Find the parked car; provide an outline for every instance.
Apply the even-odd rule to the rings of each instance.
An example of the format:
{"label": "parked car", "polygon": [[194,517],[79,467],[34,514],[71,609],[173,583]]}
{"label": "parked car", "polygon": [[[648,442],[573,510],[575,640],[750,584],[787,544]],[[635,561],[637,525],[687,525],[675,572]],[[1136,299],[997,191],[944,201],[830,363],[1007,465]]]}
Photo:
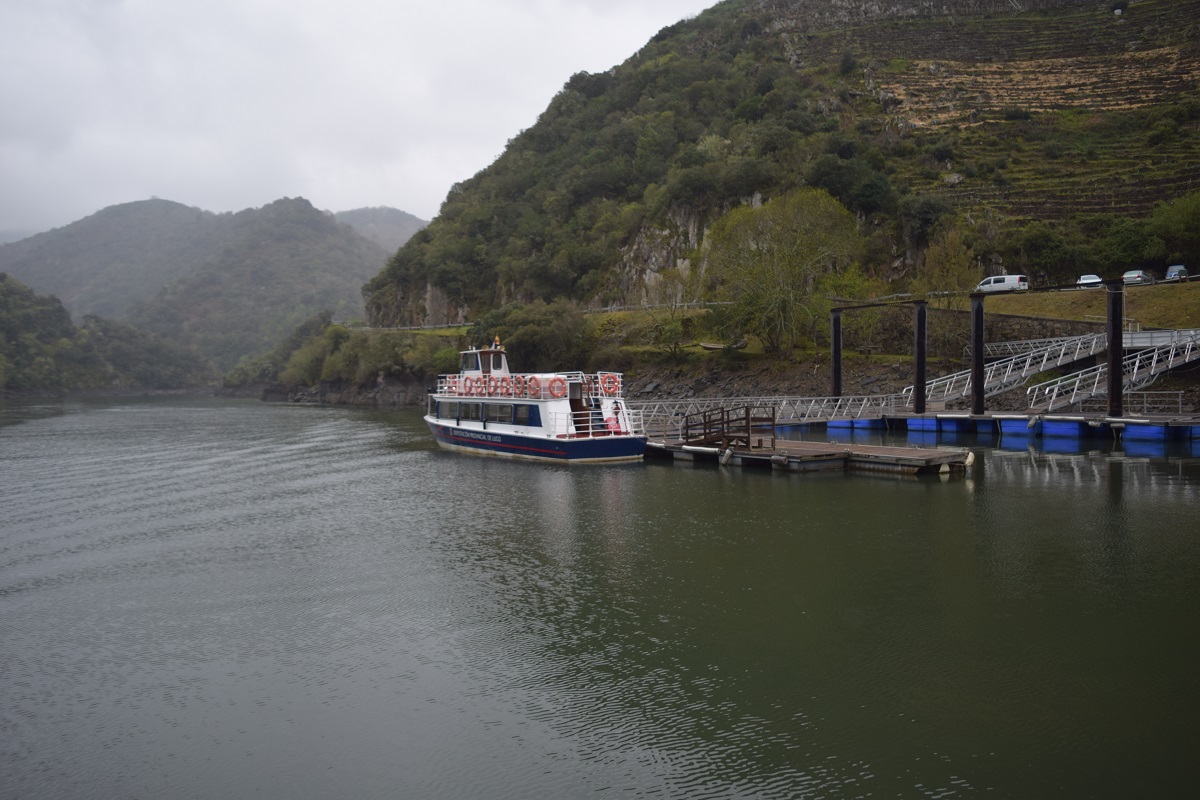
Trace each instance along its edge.
{"label": "parked car", "polygon": [[1100,276],[1093,274],[1086,274],[1079,277],[1075,284],[1079,288],[1092,288],[1101,286],[1103,282]]}
{"label": "parked car", "polygon": [[1124,284],[1155,284],[1155,279],[1151,273],[1143,270],[1131,270],[1123,273],[1122,278]]}
{"label": "parked car", "polygon": [[1179,281],[1186,280],[1189,275],[1188,271],[1184,265],[1174,265],[1167,268],[1164,281]]}
{"label": "parked car", "polygon": [[1029,289],[1029,283],[1026,275],[1000,275],[986,278],[977,285],[974,292],[1005,292]]}

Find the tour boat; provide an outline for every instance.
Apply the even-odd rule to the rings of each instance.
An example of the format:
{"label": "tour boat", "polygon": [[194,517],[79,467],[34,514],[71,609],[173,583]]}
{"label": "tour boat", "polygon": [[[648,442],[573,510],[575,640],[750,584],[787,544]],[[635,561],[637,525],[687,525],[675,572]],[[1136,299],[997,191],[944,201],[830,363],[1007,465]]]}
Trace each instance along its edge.
{"label": "tour boat", "polygon": [[462,351],[460,373],[439,376],[436,388],[429,395],[425,420],[440,447],[472,454],[542,461],[600,463],[636,461],[643,459],[647,438],[638,412],[625,407],[622,374],[614,372],[566,372],[518,374],[510,373],[505,350],[497,339],[492,346]]}

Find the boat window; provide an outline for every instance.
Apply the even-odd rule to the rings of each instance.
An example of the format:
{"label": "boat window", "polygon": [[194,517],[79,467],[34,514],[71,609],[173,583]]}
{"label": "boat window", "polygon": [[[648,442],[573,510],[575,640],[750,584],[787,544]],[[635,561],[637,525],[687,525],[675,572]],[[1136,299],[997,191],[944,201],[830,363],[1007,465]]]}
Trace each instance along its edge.
{"label": "boat window", "polygon": [[503,368],[503,355],[500,353],[492,353],[492,371],[501,371]]}
{"label": "boat window", "polygon": [[516,405],[514,408],[513,423],[517,425],[528,426],[530,423],[530,411],[531,407],[527,405]]}
{"label": "boat window", "polygon": [[439,405],[439,416],[446,418],[456,418],[458,415],[458,411],[459,403],[455,402],[441,402]]}
{"label": "boat window", "polygon": [[491,422],[511,424],[513,420],[513,406],[510,404],[485,404],[486,419]]}
{"label": "boat window", "polygon": [[481,404],[477,403],[461,403],[459,419],[480,421]]}
{"label": "boat window", "polygon": [[473,352],[461,353],[461,371],[473,371],[479,369],[478,358],[478,354]]}

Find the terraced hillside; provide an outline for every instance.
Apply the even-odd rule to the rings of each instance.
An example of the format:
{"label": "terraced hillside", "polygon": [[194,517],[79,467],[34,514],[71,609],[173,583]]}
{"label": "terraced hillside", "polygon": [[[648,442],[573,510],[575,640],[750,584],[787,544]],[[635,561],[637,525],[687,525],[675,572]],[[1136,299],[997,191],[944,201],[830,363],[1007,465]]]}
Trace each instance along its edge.
{"label": "terraced hillside", "polygon": [[[950,155],[934,168],[904,175],[914,191],[943,195],[957,205],[986,206],[1014,219],[1052,219],[1079,212],[1144,214],[1158,201],[1200,188],[1200,149],[1194,120],[1200,99],[1200,4],[1194,0],[1151,0],[1125,4],[1064,4],[1033,15],[999,11],[980,16],[918,15],[887,19],[870,18],[841,28],[815,31],[803,16],[787,16],[782,24],[792,27],[790,57],[796,64],[830,62],[845,53],[865,58],[859,108],[876,101],[885,109],[881,127],[946,136]],[[1013,2],[1013,9],[1037,4]]]}

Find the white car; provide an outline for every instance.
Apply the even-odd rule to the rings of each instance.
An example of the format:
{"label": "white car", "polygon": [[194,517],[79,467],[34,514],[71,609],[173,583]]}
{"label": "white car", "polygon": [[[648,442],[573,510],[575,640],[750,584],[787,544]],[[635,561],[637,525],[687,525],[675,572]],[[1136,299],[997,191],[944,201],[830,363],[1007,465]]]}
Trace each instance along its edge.
{"label": "white car", "polygon": [[1026,275],[999,275],[983,279],[977,286],[974,291],[978,293],[1005,292],[1026,290],[1030,287]]}
{"label": "white car", "polygon": [[1100,287],[1103,283],[1103,282],[1100,276],[1093,274],[1087,274],[1080,276],[1075,285],[1079,288],[1089,288]]}

